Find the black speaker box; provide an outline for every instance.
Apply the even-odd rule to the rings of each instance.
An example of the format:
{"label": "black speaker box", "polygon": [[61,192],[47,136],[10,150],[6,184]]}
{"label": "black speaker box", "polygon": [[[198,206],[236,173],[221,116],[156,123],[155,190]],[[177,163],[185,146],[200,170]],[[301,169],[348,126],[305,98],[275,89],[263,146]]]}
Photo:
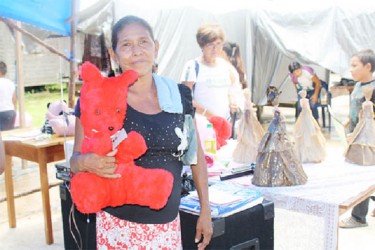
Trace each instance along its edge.
{"label": "black speaker box", "polygon": [[63,225],[64,241],[64,245],[65,249],[73,250],[74,249],[96,249],[96,214],[83,214],[78,211],[73,205],[70,193],[66,185],[70,184],[67,182],[60,185],[60,190],[61,206]]}
{"label": "black speaker box", "polygon": [[[221,249],[240,250],[274,250],[274,205],[271,201],[264,200],[263,203],[224,218],[213,218],[213,235],[210,244],[206,249],[213,249],[217,250]],[[182,237],[183,249],[197,249],[197,246],[194,241],[198,216],[180,210],[180,214]]]}

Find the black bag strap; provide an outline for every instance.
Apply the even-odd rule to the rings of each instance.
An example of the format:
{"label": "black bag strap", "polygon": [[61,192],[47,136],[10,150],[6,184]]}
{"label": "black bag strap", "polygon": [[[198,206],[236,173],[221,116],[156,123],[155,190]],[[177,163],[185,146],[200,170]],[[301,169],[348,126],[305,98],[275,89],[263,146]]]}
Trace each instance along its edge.
{"label": "black bag strap", "polygon": [[[196,79],[196,81],[198,76],[199,70],[199,64],[197,60],[194,60],[195,64],[195,67]],[[196,82],[194,82],[192,88],[192,96],[194,96],[194,94],[195,86]]]}
{"label": "black bag strap", "polygon": [[195,66],[196,78],[198,76],[199,70],[199,62],[198,64],[197,60],[193,61],[195,62]]}

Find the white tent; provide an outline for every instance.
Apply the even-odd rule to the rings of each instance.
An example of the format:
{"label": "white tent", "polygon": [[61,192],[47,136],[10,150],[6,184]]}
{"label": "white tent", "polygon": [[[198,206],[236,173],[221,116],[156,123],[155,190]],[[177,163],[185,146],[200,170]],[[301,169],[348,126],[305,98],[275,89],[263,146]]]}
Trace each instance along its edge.
{"label": "white tent", "polygon": [[[142,0],[132,2],[113,0],[114,8],[114,21],[130,14],[142,17],[149,21],[154,28],[156,38],[160,41],[161,46],[158,61],[160,73],[179,81],[184,62],[201,54],[195,39],[196,31],[199,25],[205,22],[216,22],[221,24],[226,31],[227,39],[240,45],[242,57],[245,62],[249,85],[253,92],[253,102],[260,105],[265,104],[265,90],[268,85],[280,86],[286,78],[288,72],[287,67],[292,60],[297,60],[302,63],[312,65],[320,77],[327,80],[327,71],[332,71],[344,77],[350,77],[349,71],[349,61],[352,54],[359,50],[367,48],[375,49],[375,6],[368,1],[358,0],[354,2],[348,1],[311,1],[307,2],[292,0],[274,1],[270,0],[260,1],[233,0],[225,2],[192,0],[188,3],[178,0],[157,2]],[[282,87],[283,93],[280,101],[292,101],[296,99],[295,91],[291,84],[285,83]]]}

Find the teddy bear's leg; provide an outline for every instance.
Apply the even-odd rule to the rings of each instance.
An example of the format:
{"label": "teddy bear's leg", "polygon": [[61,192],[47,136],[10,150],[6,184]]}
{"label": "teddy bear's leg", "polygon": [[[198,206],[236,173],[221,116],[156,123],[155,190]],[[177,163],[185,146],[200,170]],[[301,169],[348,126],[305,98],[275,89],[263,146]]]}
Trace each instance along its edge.
{"label": "teddy bear's leg", "polygon": [[79,211],[83,213],[94,213],[99,212],[102,208],[106,207],[109,201],[110,197],[109,183],[111,179],[100,177],[92,173],[86,172],[82,172],[75,175],[71,180],[71,185],[70,190],[73,201]]}
{"label": "teddy bear's leg", "polygon": [[[173,175],[168,171],[160,169],[148,169],[135,165],[132,163],[126,165],[124,173],[122,175],[122,184],[114,187],[117,191],[113,192],[112,199],[122,202],[115,204],[110,204],[113,206],[125,204],[135,204],[143,206],[147,206],[153,209],[159,210],[165,206],[171,193],[174,180]],[[112,181],[111,186],[116,185],[116,183]],[[119,191],[123,189],[123,192]]]}

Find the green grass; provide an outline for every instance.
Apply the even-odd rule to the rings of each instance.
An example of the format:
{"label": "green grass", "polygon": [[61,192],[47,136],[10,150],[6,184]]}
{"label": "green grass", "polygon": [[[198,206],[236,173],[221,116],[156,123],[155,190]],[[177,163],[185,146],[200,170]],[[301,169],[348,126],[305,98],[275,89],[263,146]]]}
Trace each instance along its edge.
{"label": "green grass", "polygon": [[25,111],[30,115],[32,119],[32,123],[31,127],[36,128],[41,128],[43,125],[45,121],[45,115],[47,111],[47,104],[54,101],[61,100],[61,98],[62,98],[67,101],[68,103],[68,95],[65,91],[62,97],[60,92],[56,92],[42,91],[44,92],[30,93],[25,93]]}

